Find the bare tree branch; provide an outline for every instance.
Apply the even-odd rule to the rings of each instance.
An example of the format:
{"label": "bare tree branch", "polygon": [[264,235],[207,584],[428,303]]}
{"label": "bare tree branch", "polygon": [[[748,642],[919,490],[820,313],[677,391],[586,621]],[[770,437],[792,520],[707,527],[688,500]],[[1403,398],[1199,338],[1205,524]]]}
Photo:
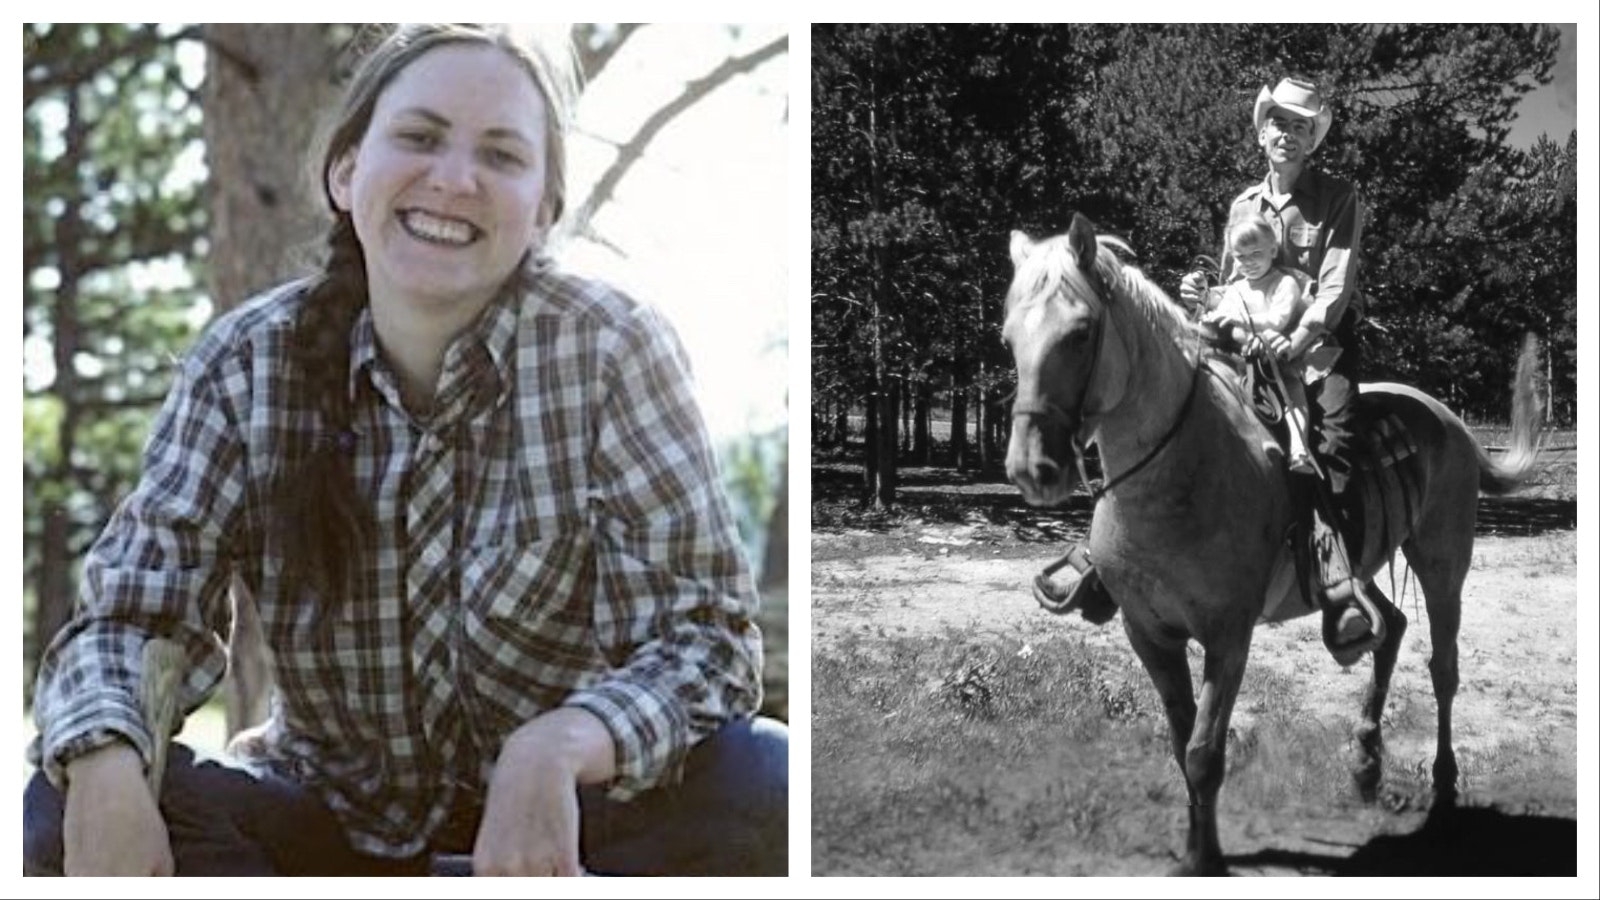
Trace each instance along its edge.
{"label": "bare tree branch", "polygon": [[787,51],[788,37],[784,35],[748,54],[728,58],[706,75],[688,83],[679,95],[650,115],[632,137],[621,146],[617,157],[602,175],[591,192],[572,216],[568,226],[574,234],[583,233],[596,212],[610,199],[619,183],[631,168],[642,157],[646,147],[674,119],[722,85],[739,75],[750,72],[766,61]]}

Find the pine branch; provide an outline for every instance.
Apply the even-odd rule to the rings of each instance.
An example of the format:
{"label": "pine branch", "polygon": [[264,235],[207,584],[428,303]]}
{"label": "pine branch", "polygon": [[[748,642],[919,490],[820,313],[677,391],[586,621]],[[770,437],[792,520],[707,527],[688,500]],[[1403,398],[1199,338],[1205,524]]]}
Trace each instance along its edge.
{"label": "pine branch", "polygon": [[24,108],[28,107],[41,97],[53,91],[77,85],[89,80],[120,60],[127,58],[141,58],[153,47],[190,39],[201,39],[202,35],[200,26],[190,26],[172,34],[162,34],[156,26],[149,25],[132,33],[127,41],[116,43],[105,43],[86,51],[75,49],[55,67],[36,65],[24,60]]}

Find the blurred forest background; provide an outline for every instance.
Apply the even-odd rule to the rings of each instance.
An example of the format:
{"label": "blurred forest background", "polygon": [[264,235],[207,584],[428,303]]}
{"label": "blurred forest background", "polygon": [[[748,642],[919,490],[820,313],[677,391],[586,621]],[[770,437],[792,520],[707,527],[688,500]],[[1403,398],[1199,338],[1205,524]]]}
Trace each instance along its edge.
{"label": "blurred forest background", "polygon": [[[1075,210],[1132,244],[1141,267],[1171,294],[1199,254],[1218,255],[1228,203],[1267,171],[1250,119],[1257,92],[1286,74],[1306,75],[1322,85],[1335,107],[1334,124],[1312,164],[1358,183],[1367,207],[1361,284],[1368,297],[1366,379],[1403,381],[1429,391],[1473,422],[1504,420],[1520,336],[1530,330],[1542,339],[1546,355],[1543,389],[1551,421],[1570,427],[1576,420],[1577,132],[1520,149],[1506,140],[1522,96],[1550,80],[1558,58],[1559,31],[1540,25],[1253,25],[815,26],[812,47],[812,435],[817,454],[861,461],[863,503],[893,504],[898,467],[929,463],[936,421],[949,428],[942,463],[992,473],[1003,455],[1010,415],[1002,402],[1015,376],[998,335],[1010,269],[1006,235],[1017,227],[1037,237],[1064,232]],[[864,450],[846,443],[865,431]]]}
{"label": "blurred forest background", "polygon": [[[374,31],[347,25],[28,25],[24,25],[24,685],[28,694],[41,646],[68,616],[75,598],[78,562],[138,473],[149,420],[170,382],[175,362],[213,315],[273,284],[312,271],[326,216],[306,159],[314,130]],[[787,120],[787,35],[775,27],[592,25],[567,26],[588,88],[579,109],[564,252],[579,268],[602,269],[666,310],[690,348],[746,544],[762,580],[770,659],[768,711],[786,718],[787,566],[786,251],[783,201]],[[257,636],[236,639],[235,669],[256,673],[229,702],[230,729],[251,722],[265,710],[264,656]],[[708,182],[749,199],[712,202],[717,218],[708,224],[685,216],[683,197],[715,201]],[[733,296],[709,293],[710,259],[748,262],[746,270],[721,266]],[[742,380],[718,373],[719,354],[747,367]]]}

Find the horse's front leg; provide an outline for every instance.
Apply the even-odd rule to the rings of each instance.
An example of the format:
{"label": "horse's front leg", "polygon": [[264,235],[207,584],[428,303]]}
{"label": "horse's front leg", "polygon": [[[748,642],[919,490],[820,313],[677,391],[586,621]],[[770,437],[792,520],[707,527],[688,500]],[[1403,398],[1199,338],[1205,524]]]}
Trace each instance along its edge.
{"label": "horse's front leg", "polygon": [[1173,753],[1181,775],[1185,778],[1190,810],[1191,842],[1194,824],[1193,812],[1196,807],[1197,795],[1187,770],[1187,749],[1194,729],[1197,709],[1186,656],[1187,637],[1182,635],[1163,635],[1145,630],[1134,623],[1135,616],[1124,614],[1125,629],[1132,647],[1146,669],[1163,703],[1168,721]]}
{"label": "horse's front leg", "polygon": [[1206,648],[1203,680],[1194,729],[1185,751],[1185,769],[1191,790],[1190,829],[1186,855],[1171,874],[1184,875],[1225,875],[1227,871],[1218,836],[1216,803],[1225,776],[1226,742],[1231,715],[1242,681],[1250,646],[1251,630],[1247,625]]}
{"label": "horse's front leg", "polygon": [[1363,706],[1362,719],[1355,729],[1357,760],[1353,772],[1354,781],[1362,799],[1369,803],[1375,801],[1382,774],[1384,748],[1381,727],[1382,716],[1402,639],[1408,626],[1407,617],[1374,584],[1368,583],[1365,589],[1385,620],[1386,634],[1384,642],[1375,649],[1373,674]]}

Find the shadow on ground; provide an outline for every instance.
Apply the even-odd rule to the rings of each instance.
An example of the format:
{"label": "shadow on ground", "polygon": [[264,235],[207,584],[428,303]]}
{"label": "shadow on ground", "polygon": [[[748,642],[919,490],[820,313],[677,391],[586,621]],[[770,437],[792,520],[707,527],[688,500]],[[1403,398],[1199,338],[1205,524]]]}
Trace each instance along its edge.
{"label": "shadow on ground", "polygon": [[1545,816],[1509,814],[1492,808],[1456,808],[1432,815],[1416,833],[1377,836],[1347,856],[1271,849],[1228,858],[1228,865],[1241,868],[1288,867],[1309,875],[1364,876],[1576,876],[1578,841],[1576,820]]}
{"label": "shadow on ground", "polygon": [[[1059,528],[1047,528],[1042,540],[1060,540],[1062,530],[1075,536],[1087,530],[1092,513],[1090,497],[1080,489],[1062,508],[1042,509],[1026,505],[1017,489],[997,476],[939,467],[901,469],[897,492],[898,508],[889,512],[864,509],[861,502],[863,472],[860,465],[820,461],[812,466],[811,495],[814,531],[838,526],[886,531],[912,517],[925,523],[951,524],[972,521],[975,515],[985,518],[990,525],[1018,527],[1025,532],[1045,518],[1059,521]],[[1515,496],[1479,498],[1477,535],[1530,536],[1576,529],[1576,499]]]}

